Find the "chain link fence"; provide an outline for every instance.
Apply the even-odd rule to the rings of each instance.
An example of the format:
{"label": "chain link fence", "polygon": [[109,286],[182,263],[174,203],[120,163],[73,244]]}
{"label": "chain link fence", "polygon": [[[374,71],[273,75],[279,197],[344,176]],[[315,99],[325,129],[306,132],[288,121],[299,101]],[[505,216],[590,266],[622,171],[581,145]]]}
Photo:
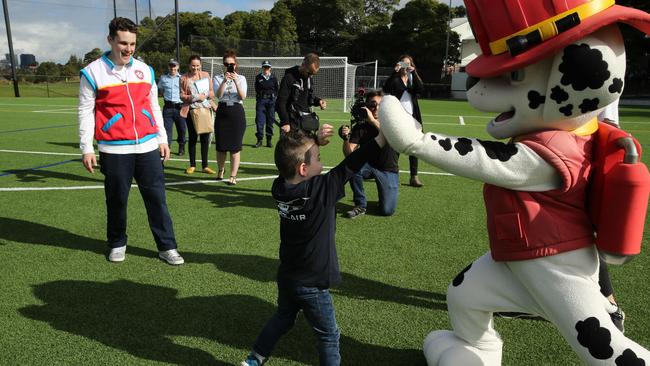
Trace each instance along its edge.
{"label": "chain link fence", "polygon": [[[78,76],[74,77],[54,76],[29,74],[31,75],[17,75],[19,92],[21,97],[78,97],[79,85],[80,81]],[[0,74],[0,97],[15,97],[11,74]]]}

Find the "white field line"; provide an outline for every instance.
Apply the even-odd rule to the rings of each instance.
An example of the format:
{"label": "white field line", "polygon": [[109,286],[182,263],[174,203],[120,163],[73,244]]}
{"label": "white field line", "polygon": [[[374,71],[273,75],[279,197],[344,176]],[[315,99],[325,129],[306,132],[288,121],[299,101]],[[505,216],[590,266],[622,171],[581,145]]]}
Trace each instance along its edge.
{"label": "white field line", "polygon": [[77,110],[74,106],[70,108],[57,109],[39,110],[35,110],[30,112],[37,113],[41,113],[62,114],[77,114]]}

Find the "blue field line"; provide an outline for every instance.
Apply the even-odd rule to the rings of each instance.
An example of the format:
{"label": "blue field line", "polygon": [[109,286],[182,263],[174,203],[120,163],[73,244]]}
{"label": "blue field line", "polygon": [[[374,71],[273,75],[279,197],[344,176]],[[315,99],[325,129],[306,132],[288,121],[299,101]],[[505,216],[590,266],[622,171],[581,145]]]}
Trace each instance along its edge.
{"label": "blue field line", "polygon": [[15,130],[12,130],[0,131],[0,134],[7,133],[18,132],[29,131],[40,130],[56,128],[66,127],[73,126],[77,126],[76,122],[75,124],[71,124],[52,126],[45,127],[31,128]]}
{"label": "blue field line", "polygon": [[77,161],[80,159],[69,159],[71,160],[67,160],[60,162],[51,164],[40,166],[29,168],[24,169],[8,170],[6,173],[0,174],[0,177],[17,174],[18,173],[29,171],[37,170],[47,168],[64,164],[71,162]]}

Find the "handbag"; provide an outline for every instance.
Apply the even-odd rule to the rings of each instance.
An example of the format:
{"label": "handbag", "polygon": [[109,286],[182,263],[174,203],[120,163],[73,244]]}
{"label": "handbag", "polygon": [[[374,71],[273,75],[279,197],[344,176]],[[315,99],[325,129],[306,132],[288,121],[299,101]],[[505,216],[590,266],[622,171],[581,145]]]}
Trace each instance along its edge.
{"label": "handbag", "polygon": [[211,108],[195,108],[190,110],[190,114],[196,133],[199,134],[211,133],[214,132],[214,120]]}

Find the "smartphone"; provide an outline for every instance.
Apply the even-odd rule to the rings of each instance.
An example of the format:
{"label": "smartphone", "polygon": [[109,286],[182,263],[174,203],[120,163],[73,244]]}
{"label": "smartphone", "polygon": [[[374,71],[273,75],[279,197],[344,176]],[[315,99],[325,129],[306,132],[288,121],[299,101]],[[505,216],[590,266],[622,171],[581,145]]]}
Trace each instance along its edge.
{"label": "smartphone", "polygon": [[409,63],[403,62],[399,61],[401,62],[398,62],[398,64],[400,67],[401,68],[406,69],[411,66],[410,65]]}
{"label": "smartphone", "polygon": [[228,64],[227,68],[227,72],[232,73],[234,73],[235,69],[235,64]]}

